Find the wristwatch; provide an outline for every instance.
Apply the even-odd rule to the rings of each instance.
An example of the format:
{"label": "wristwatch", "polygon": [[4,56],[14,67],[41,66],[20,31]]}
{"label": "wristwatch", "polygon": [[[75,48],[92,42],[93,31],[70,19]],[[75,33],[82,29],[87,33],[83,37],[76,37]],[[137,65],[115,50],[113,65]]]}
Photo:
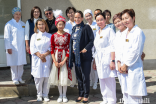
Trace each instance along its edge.
{"label": "wristwatch", "polygon": [[110,61],[115,63],[115,60],[112,60]]}

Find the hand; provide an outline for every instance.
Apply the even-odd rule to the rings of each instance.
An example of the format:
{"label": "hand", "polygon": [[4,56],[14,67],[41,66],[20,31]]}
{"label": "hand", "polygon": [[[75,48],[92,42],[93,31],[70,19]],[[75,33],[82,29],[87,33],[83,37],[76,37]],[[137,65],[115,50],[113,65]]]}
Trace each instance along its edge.
{"label": "hand", "polygon": [[47,56],[44,54],[40,54],[40,57],[38,58],[43,59]]}
{"label": "hand", "polygon": [[59,63],[59,66],[62,67],[65,63],[65,61],[63,61]]}
{"label": "hand", "polygon": [[121,73],[123,73],[121,69],[121,63],[119,61],[117,65],[118,67],[118,71]]}
{"label": "hand", "polygon": [[113,70],[115,69],[115,62],[111,62],[110,65],[110,69]]}
{"label": "hand", "polygon": [[92,66],[94,70],[97,70],[96,67],[95,59]]}
{"label": "hand", "polygon": [[58,62],[56,62],[58,61],[54,62],[55,65],[58,69],[60,67]]}
{"label": "hand", "polygon": [[144,51],[141,56],[142,61],[144,61],[145,55]]}
{"label": "hand", "polygon": [[122,67],[121,65],[121,71],[125,73],[126,73],[127,69],[127,65],[125,63]]}
{"label": "hand", "polygon": [[46,58],[40,59],[42,60],[42,62],[46,62]]}
{"label": "hand", "polygon": [[7,52],[10,54],[12,54],[12,49],[7,49]]}
{"label": "hand", "polygon": [[84,48],[80,53],[86,53],[88,51]]}
{"label": "hand", "polygon": [[30,47],[28,46],[26,46],[26,52],[29,53],[30,49]]}

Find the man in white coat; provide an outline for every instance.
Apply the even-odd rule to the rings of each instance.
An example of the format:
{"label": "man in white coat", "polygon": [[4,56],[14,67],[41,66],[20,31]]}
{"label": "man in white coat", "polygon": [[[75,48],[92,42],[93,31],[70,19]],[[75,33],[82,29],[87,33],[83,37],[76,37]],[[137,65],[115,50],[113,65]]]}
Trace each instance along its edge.
{"label": "man in white coat", "polygon": [[23,69],[23,65],[26,64],[27,64],[26,59],[25,41],[24,34],[25,27],[25,23],[20,20],[21,16],[21,9],[17,7],[13,8],[12,11],[13,19],[12,19],[8,22],[6,24],[4,30],[4,35],[5,45],[7,60],[7,66],[10,66],[11,68],[12,79],[14,84],[24,83],[23,79],[22,81]]}

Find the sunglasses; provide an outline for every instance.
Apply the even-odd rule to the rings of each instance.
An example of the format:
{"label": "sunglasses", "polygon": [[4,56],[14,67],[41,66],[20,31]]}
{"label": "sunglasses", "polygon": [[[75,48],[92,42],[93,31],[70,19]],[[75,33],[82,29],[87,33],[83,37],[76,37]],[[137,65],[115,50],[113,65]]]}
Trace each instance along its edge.
{"label": "sunglasses", "polygon": [[47,14],[51,15],[53,13],[50,12],[45,14],[46,15],[49,15]]}

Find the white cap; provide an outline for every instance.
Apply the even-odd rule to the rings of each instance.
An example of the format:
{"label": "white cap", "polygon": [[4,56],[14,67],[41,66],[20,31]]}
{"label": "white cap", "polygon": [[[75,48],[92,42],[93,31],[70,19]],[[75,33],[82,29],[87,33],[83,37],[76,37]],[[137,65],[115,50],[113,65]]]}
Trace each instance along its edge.
{"label": "white cap", "polygon": [[93,16],[92,11],[90,9],[86,9],[84,12],[84,18],[86,14],[89,13]]}

